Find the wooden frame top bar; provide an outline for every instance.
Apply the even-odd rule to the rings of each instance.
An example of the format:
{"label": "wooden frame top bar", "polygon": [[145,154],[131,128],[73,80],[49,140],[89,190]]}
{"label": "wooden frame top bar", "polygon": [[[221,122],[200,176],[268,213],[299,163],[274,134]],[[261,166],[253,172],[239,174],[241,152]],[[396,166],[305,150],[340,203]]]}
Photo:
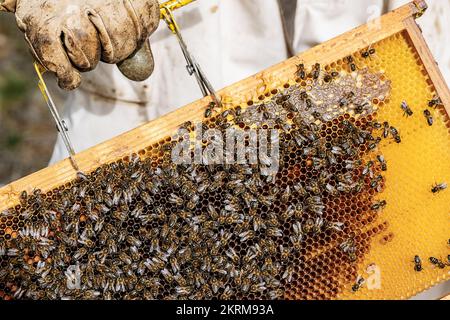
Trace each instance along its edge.
{"label": "wooden frame top bar", "polygon": [[[296,69],[296,65],[302,61],[307,67],[317,62],[324,64],[331,63],[401,31],[412,29],[412,37],[425,64],[434,61],[419,32],[414,20],[421,12],[420,8],[426,5],[424,1],[415,1],[399,8],[379,18],[313,48],[244,80],[223,89],[219,93],[223,100],[225,106],[238,105],[253,100],[257,100],[257,97],[271,89],[279,88],[291,78]],[[88,173],[103,164],[112,162],[143,149],[156,142],[174,133],[180,124],[188,120],[195,121],[203,120],[204,111],[211,99],[207,97],[194,102],[165,116],[150,122],[117,137],[93,147],[76,155],[76,160],[82,171]],[[45,192],[73,180],[77,176],[69,160],[65,160],[7,185],[0,189],[0,211],[4,210],[17,204],[20,192],[24,190],[29,191],[38,188]],[[445,105],[449,106],[450,96],[442,76],[436,67],[431,66],[427,68],[433,82]]]}

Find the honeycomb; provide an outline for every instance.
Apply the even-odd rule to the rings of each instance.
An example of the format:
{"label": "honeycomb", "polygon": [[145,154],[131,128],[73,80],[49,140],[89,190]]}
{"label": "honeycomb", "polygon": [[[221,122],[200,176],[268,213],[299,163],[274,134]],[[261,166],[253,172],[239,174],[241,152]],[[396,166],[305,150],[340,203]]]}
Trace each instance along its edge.
{"label": "honeycomb", "polygon": [[[447,256],[448,252],[450,191],[431,192],[434,185],[450,181],[448,166],[450,154],[449,119],[441,105],[432,108],[427,105],[437,94],[406,34],[400,33],[326,66],[298,70],[287,83],[248,103],[222,110],[212,104],[206,108],[202,129],[217,128],[220,133],[231,127],[243,129],[276,129],[279,134],[279,169],[276,175],[263,176],[260,164],[174,164],[170,157],[176,144],[193,138],[205,147],[215,141],[196,137],[194,122],[183,123],[177,133],[136,153],[100,167],[88,174],[79,173],[76,180],[54,189],[23,192],[16,206],[0,213],[0,298],[9,299],[372,299],[407,298],[448,277]],[[370,287],[370,273],[381,273],[380,287]],[[79,287],[68,286],[74,278],[70,266],[79,270]],[[414,114],[408,117],[400,107],[405,101]],[[435,257],[445,263],[442,268],[429,262],[429,257]],[[434,122],[429,125],[423,110],[429,110]],[[416,255],[420,257],[422,270],[418,271],[414,260]],[[244,141],[247,147],[251,142],[247,136]]]}

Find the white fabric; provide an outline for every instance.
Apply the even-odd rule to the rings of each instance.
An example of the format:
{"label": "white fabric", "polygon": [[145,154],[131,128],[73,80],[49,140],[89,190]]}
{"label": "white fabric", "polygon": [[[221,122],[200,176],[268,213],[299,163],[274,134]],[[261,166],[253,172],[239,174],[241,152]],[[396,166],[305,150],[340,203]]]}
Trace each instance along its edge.
{"label": "white fabric", "polygon": [[[102,64],[94,71],[86,75],[81,89],[72,93],[66,104],[64,112],[75,148],[78,152],[134,128],[143,123],[158,117],[197,99],[201,96],[196,81],[186,73],[185,62],[175,38],[163,24],[159,29],[151,38],[155,59],[155,72],[150,79],[142,83],[135,83],[124,78],[115,66]],[[210,79],[214,87],[218,89],[249,76],[287,58],[280,13],[277,0],[199,0],[175,13],[186,42]],[[366,22],[382,13],[384,0],[298,0],[296,16],[293,48],[296,52],[300,52]],[[432,50],[447,80],[450,81],[450,57],[449,34],[444,30],[450,30],[450,5],[450,0],[428,0],[431,9],[419,21]],[[51,161],[52,163],[64,158],[68,155],[59,137]],[[410,1],[405,0],[389,0],[390,10]]]}

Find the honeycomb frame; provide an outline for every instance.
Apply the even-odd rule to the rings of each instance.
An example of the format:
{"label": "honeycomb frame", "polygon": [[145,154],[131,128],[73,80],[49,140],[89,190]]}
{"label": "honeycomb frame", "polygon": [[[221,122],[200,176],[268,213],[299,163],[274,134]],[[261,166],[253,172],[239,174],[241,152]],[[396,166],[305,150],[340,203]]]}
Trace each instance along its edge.
{"label": "honeycomb frame", "polygon": [[[363,34],[373,32],[366,26],[365,32],[359,33],[357,29],[347,36],[352,39],[356,33],[360,38],[360,42],[354,40],[358,49],[348,52],[354,54],[373,44],[378,49],[378,42],[388,41],[392,38],[401,37],[400,41],[406,46],[416,64],[422,67],[416,77],[424,79],[425,83],[422,87],[427,89],[425,94],[427,99],[431,99],[433,92],[437,91],[443,101],[445,106],[448,106],[448,91],[440,78],[436,76],[437,72],[435,66],[429,64],[425,67],[421,64],[427,61],[427,56],[420,50],[414,49],[417,45],[417,40],[423,44],[422,39],[418,38],[413,25],[404,22],[417,13],[415,5],[408,5],[390,14],[382,20],[383,32],[376,32],[371,38],[374,40],[368,45]],[[315,60],[307,59],[308,53],[305,54],[290,60],[289,62],[273,68],[273,70],[266,71],[254,77],[250,83],[241,85],[239,89],[252,86],[259,88],[255,91],[251,90],[250,93],[243,94],[241,93],[237,94],[234,88],[225,89],[226,93],[221,93],[225,105],[230,107],[244,103],[250,105],[264,101],[271,97],[276,89],[286,88],[294,84],[296,80],[292,77],[294,65],[304,60],[306,65],[312,65]],[[355,269],[351,278],[345,279],[346,283],[337,298],[349,298],[353,299],[362,298],[406,298],[425,289],[435,283],[448,278],[448,274],[443,273],[437,276],[435,270],[430,269],[426,271],[426,275],[420,279],[411,267],[411,263],[404,257],[402,264],[405,270],[410,270],[408,276],[418,282],[412,290],[399,293],[393,286],[399,283],[390,283],[392,294],[390,295],[376,290],[369,292],[366,290],[362,290],[357,293],[352,293],[350,289],[355,275],[364,272],[364,268],[372,262],[377,260],[377,253],[369,252],[369,256],[361,263]],[[5,204],[5,208],[13,206],[17,204],[18,195],[21,190],[28,190],[30,193],[33,188],[43,185],[45,186],[45,182],[53,183],[50,179],[57,179],[59,185],[64,180],[69,181],[73,179],[73,172],[69,171],[67,160],[53,167],[51,171],[46,172],[51,174],[47,177],[44,172],[38,173],[6,187],[1,189],[0,193],[6,199]],[[160,144],[157,143],[146,149],[140,148],[134,146],[109,148],[111,143],[105,143],[78,156],[81,168],[91,167],[94,168],[100,164],[107,163],[122,157],[125,161],[129,160],[128,154],[134,152],[142,156],[152,150],[158,150]],[[185,115],[183,118],[191,120],[197,118],[201,118],[207,105],[207,99],[204,99],[196,105],[190,106],[183,108]],[[435,112],[436,121],[442,132],[448,133],[448,117],[443,109],[439,112]],[[321,287],[323,284],[316,289],[318,293],[313,295],[309,294],[303,295],[286,293],[285,298],[293,298],[314,299],[321,298],[321,290],[329,290],[331,288]],[[179,118],[175,114],[180,115],[181,111],[167,117],[172,119],[174,126],[171,123],[163,129],[164,135],[175,130],[180,123]],[[347,55],[342,55],[337,59],[333,60],[331,55],[326,55],[321,61],[328,61],[323,64],[335,68],[333,61],[338,61],[338,65],[342,63],[342,58]],[[145,133],[139,129],[123,136],[133,137],[133,140],[138,140]],[[312,51],[311,56],[314,56],[314,51],[319,52],[326,48],[330,49],[339,39],[332,41],[326,45]],[[146,127],[157,126],[159,130],[166,119],[161,119],[144,126]],[[398,172],[397,166],[402,166],[389,159],[389,166],[393,166],[393,171],[388,170],[387,175],[394,171]],[[440,251],[445,252],[445,242],[442,244],[435,243],[429,247],[440,248]],[[380,107],[380,114],[385,110],[395,110],[396,106]],[[449,199],[445,195],[440,197],[441,205]],[[397,104],[398,97],[396,96],[389,99],[393,104]],[[377,58],[374,58],[368,62],[369,65],[377,63]],[[102,149],[102,145],[107,150],[93,156],[97,151]],[[388,176],[385,181],[392,181],[396,179]],[[356,57],[356,63],[361,63],[362,58]],[[385,241],[393,242],[389,235],[382,235],[389,238]],[[243,97],[240,102],[236,102],[236,97]],[[419,100],[412,100],[414,105],[419,104]],[[377,50],[377,54],[383,55],[383,51]],[[445,154],[440,153],[442,159],[446,159]],[[42,188],[45,191],[51,189],[47,186]],[[392,143],[387,146],[382,146],[383,150],[389,147]],[[394,239],[398,239],[398,234],[395,232]],[[448,228],[440,232],[444,233],[449,231]],[[416,111],[417,117],[421,116],[419,111]],[[146,139],[146,145],[151,144],[147,138]],[[420,129],[426,128],[426,125],[421,125]],[[386,28],[387,25],[391,26],[388,32]],[[85,162],[92,163],[92,165],[87,166]],[[395,275],[391,274],[389,278],[395,278]],[[407,130],[403,134],[410,135]],[[160,140],[151,138],[150,140],[156,141]],[[435,254],[430,251],[428,255]],[[387,186],[385,192],[390,189]],[[426,251],[422,245],[420,248]],[[39,181],[39,183],[35,183],[32,181]],[[436,237],[436,242],[440,237]],[[392,88],[395,89],[394,83]],[[378,239],[379,242],[384,240]],[[34,179],[38,175],[38,179]],[[39,178],[43,178],[40,182]],[[427,223],[426,219],[423,223]],[[312,270],[311,273],[316,272]]]}

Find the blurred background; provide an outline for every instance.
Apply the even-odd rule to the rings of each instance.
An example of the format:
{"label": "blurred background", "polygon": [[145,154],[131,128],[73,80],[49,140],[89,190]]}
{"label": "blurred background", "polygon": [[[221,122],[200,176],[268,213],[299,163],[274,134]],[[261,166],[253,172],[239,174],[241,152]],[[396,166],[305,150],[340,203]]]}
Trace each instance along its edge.
{"label": "blurred background", "polygon": [[[27,49],[22,33],[18,30],[13,15],[2,14],[0,20],[0,161],[0,186],[8,183],[47,166],[56,140],[57,132],[48,110],[37,86],[37,81],[32,64],[33,60]],[[47,81],[58,106],[64,101],[64,93],[58,89],[54,81]]]}

